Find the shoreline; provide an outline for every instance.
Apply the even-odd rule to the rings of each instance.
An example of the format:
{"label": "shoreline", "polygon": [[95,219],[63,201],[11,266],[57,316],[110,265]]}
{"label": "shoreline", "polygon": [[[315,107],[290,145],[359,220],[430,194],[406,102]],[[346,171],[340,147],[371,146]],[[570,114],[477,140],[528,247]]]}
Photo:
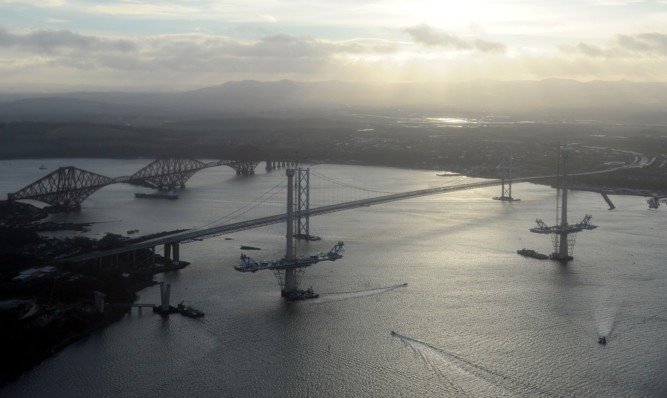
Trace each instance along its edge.
{"label": "shoreline", "polygon": [[[26,204],[10,207],[0,205],[0,257],[4,265],[0,271],[0,334],[0,388],[18,380],[23,374],[73,343],[120,320],[131,310],[130,306],[117,304],[136,302],[139,291],[155,284],[153,277],[156,273],[176,271],[187,266],[188,262],[182,261],[176,264],[167,264],[161,256],[157,256],[155,263],[137,268],[121,265],[114,269],[102,269],[94,267],[82,267],[75,264],[52,265],[52,259],[63,253],[84,250],[90,251],[102,248],[111,248],[124,242],[119,235],[107,234],[103,239],[95,240],[86,238],[54,240],[42,237],[35,232],[51,228],[79,230],[79,224],[66,224],[40,223],[36,221],[43,218],[44,212]],[[98,312],[96,304],[97,291],[104,294],[104,311]],[[147,239],[155,235],[171,233],[167,231],[138,239]]]}
{"label": "shoreline", "polygon": [[[184,262],[176,266],[162,266],[148,270],[136,272],[122,278],[125,282],[118,290],[105,292],[115,299],[105,302],[104,312],[97,312],[91,308],[91,303],[82,304],[87,299],[79,298],[70,303],[68,308],[61,315],[45,325],[40,326],[39,321],[44,318],[33,316],[26,319],[9,319],[6,312],[1,313],[0,318],[4,326],[0,332],[0,352],[5,360],[0,363],[0,389],[18,380],[25,374],[72,344],[108,327],[121,320],[131,311],[132,307],[119,303],[135,303],[139,291],[156,284],[153,275],[163,272],[172,272],[186,267],[190,263]],[[42,316],[49,312],[41,311]],[[67,305],[61,302],[61,306]]]}
{"label": "shoreline", "polygon": [[[122,277],[125,283],[118,282],[122,279],[115,278],[108,286],[117,286],[116,290],[105,291],[114,300],[107,302],[103,313],[95,311],[88,299],[80,297],[68,303],[64,302],[42,305],[42,310],[35,315],[25,319],[13,318],[5,311],[0,317],[4,325],[0,333],[0,351],[4,359],[0,368],[0,389],[14,382],[43,362],[74,343],[121,320],[130,311],[132,307],[115,305],[117,303],[135,302],[139,291],[156,284],[152,277],[155,273],[171,271],[173,269],[165,269],[154,272],[136,273],[128,277]],[[46,315],[53,315],[51,321]],[[43,301],[36,297],[36,302]],[[48,322],[42,325],[42,321]]]}
{"label": "shoreline", "polygon": [[[135,273],[123,280],[131,282],[114,291],[105,291],[108,295],[117,297],[106,308],[105,313],[97,313],[77,312],[74,302],[68,303],[67,315],[63,316],[50,326],[42,327],[32,324],[27,320],[10,319],[6,312],[0,312],[0,320],[5,327],[0,333],[2,340],[0,351],[5,360],[0,368],[0,389],[17,380],[25,373],[72,344],[120,320],[130,311],[131,307],[113,306],[114,303],[135,302],[139,291],[155,284],[152,275],[162,272],[167,272],[183,268],[188,264],[171,266],[166,265],[150,269],[145,269],[143,273]],[[666,192],[644,188],[631,188],[627,187],[579,183],[568,189],[618,195],[626,195],[646,197],[654,195],[667,196]],[[399,167],[406,169],[432,171],[437,175],[447,171],[422,168]],[[479,175],[467,174],[457,174],[480,178],[498,178],[480,173]],[[53,304],[47,302],[52,298],[40,297],[41,305],[48,306]],[[554,186],[548,179],[543,182],[530,182],[539,185]],[[365,165],[358,162],[330,162],[335,164]],[[32,289],[28,289],[14,296],[29,296]],[[79,301],[92,301],[92,292],[86,298],[78,296]],[[62,226],[53,224],[56,228],[67,229],[72,225]],[[40,226],[26,228],[26,230],[40,230]],[[370,166],[388,167],[383,165],[364,164]],[[121,274],[121,266],[116,273]],[[35,213],[29,215],[35,218]],[[25,349],[33,347],[30,351]]]}

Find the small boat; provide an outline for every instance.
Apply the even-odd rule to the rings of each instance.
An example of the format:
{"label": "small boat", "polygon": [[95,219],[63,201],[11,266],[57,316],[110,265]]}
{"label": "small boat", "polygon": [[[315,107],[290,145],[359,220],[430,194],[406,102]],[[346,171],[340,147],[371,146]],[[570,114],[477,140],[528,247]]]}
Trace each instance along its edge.
{"label": "small boat", "polygon": [[183,315],[190,317],[199,317],[204,316],[204,312],[203,312],[185,304],[182,302],[178,304],[178,311]]}
{"label": "small boat", "polygon": [[606,345],[606,338],[607,337],[603,336],[599,338],[598,343],[602,345]]}
{"label": "small boat", "polygon": [[42,163],[39,167],[39,170],[44,170],[48,168],[43,164]]}

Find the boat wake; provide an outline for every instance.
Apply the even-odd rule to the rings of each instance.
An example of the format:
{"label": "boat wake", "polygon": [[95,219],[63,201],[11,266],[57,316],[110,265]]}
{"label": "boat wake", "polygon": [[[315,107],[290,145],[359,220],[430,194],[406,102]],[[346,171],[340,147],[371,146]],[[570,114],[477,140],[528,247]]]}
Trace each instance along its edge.
{"label": "boat wake", "polygon": [[612,291],[609,291],[606,297],[601,298],[595,307],[593,312],[593,316],[596,328],[598,338],[604,337],[608,343],[614,329],[616,316],[620,308],[624,302],[615,300]]}
{"label": "boat wake", "polygon": [[476,362],[471,361],[451,352],[405,336],[392,331],[391,335],[397,338],[413,350],[429,367],[435,373],[445,382],[452,395],[475,397],[480,396],[558,396],[558,395],[513,376],[501,372]]}
{"label": "boat wake", "polygon": [[322,303],[346,300],[356,298],[369,296],[386,293],[397,289],[407,287],[407,283],[386,287],[367,290],[354,292],[333,293],[324,295],[320,295],[320,297],[315,299],[310,300],[307,302],[317,304]]}
{"label": "boat wake", "polygon": [[599,338],[604,337],[606,341],[610,341],[609,340],[614,329],[614,317],[610,318],[606,318],[602,320],[597,322],[597,333]]}

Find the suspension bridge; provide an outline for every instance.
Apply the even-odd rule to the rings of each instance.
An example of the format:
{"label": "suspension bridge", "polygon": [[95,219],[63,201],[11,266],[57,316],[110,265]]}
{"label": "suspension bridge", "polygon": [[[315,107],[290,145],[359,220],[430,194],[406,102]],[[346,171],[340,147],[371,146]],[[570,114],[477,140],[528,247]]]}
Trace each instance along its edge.
{"label": "suspension bridge", "polygon": [[[342,257],[343,242],[339,241],[328,253],[297,257],[294,237],[311,238],[309,224],[310,217],[390,202],[426,196],[499,185],[503,184],[504,180],[488,180],[456,184],[463,177],[448,185],[405,192],[393,193],[374,191],[344,183],[317,173],[312,174],[331,185],[361,191],[368,197],[338,202],[334,199],[334,203],[311,207],[310,182],[311,170],[297,169],[286,169],[287,183],[282,182],[243,208],[206,226],[181,232],[129,244],[114,249],[60,258],[59,263],[74,263],[85,266],[134,268],[144,264],[155,264],[156,248],[163,248],[163,257],[159,260],[169,266],[177,266],[182,263],[180,259],[180,245],[226,234],[285,222],[287,227],[286,238],[286,255],[278,260],[257,262],[244,254],[241,258],[242,263],[234,268],[241,272],[255,272],[259,270],[272,270],[276,276],[281,287],[281,294],[288,299],[301,299],[317,297],[310,289],[307,291],[299,290],[299,284],[305,268],[322,261],[334,261]],[[286,189],[287,201],[281,200],[283,210],[276,214],[261,217],[251,214],[253,209],[270,208],[272,200]],[[324,189],[325,196],[331,191]]]}
{"label": "suspension bridge", "polygon": [[[160,246],[165,246],[165,256],[174,261],[178,261],[178,244],[188,243],[232,233],[285,222],[290,218],[287,211],[272,215],[232,222],[228,221],[249,213],[249,208],[255,208],[267,203],[269,199],[284,191],[285,184],[281,182],[281,186],[273,187],[273,192],[265,193],[260,200],[252,203],[245,208],[221,219],[216,223],[202,228],[192,229],[170,235],[135,243],[119,248],[105,251],[60,259],[61,262],[83,262],[104,257],[110,257],[129,252],[154,248]],[[307,220],[311,217],[347,210],[420,197],[501,185],[503,180],[492,180],[454,185],[446,185],[438,187],[397,193],[390,193],[366,190],[372,197],[348,201],[315,207],[310,207],[308,195],[309,190],[304,187],[303,179],[310,174],[300,173],[300,184],[296,184],[299,192],[298,206],[291,217],[300,223],[295,232],[298,235],[309,235],[309,224]],[[319,175],[326,180],[332,179]],[[354,187],[360,190],[365,189]]]}

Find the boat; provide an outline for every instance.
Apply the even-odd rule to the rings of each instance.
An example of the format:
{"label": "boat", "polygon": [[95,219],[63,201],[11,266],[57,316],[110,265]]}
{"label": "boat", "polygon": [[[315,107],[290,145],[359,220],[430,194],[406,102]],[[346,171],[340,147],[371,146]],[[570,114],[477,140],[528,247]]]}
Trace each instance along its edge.
{"label": "boat", "polygon": [[303,300],[311,299],[320,297],[314,292],[311,287],[306,290],[294,290],[288,293],[283,291],[282,294],[286,299],[290,301]]}
{"label": "boat", "polygon": [[535,251],[535,250],[523,248],[524,249],[517,250],[517,253],[524,256],[539,259],[548,259],[549,257],[550,256]]}
{"label": "boat", "polygon": [[178,304],[178,311],[183,315],[190,317],[199,317],[204,316],[204,312],[203,312],[185,304],[182,302]]}
{"label": "boat", "polygon": [[312,235],[304,234],[294,234],[294,237],[300,240],[313,241],[317,241],[321,240],[321,237]]}
{"label": "boat", "polygon": [[42,163],[39,167],[39,170],[44,170],[48,168],[43,164]]}
{"label": "boat", "polygon": [[174,200],[178,199],[179,196],[172,191],[170,191],[166,194],[153,194],[139,193],[135,193],[135,198],[148,199],[163,199]]}
{"label": "boat", "polygon": [[606,338],[607,337],[603,336],[599,338],[598,343],[602,345],[606,345]]}

